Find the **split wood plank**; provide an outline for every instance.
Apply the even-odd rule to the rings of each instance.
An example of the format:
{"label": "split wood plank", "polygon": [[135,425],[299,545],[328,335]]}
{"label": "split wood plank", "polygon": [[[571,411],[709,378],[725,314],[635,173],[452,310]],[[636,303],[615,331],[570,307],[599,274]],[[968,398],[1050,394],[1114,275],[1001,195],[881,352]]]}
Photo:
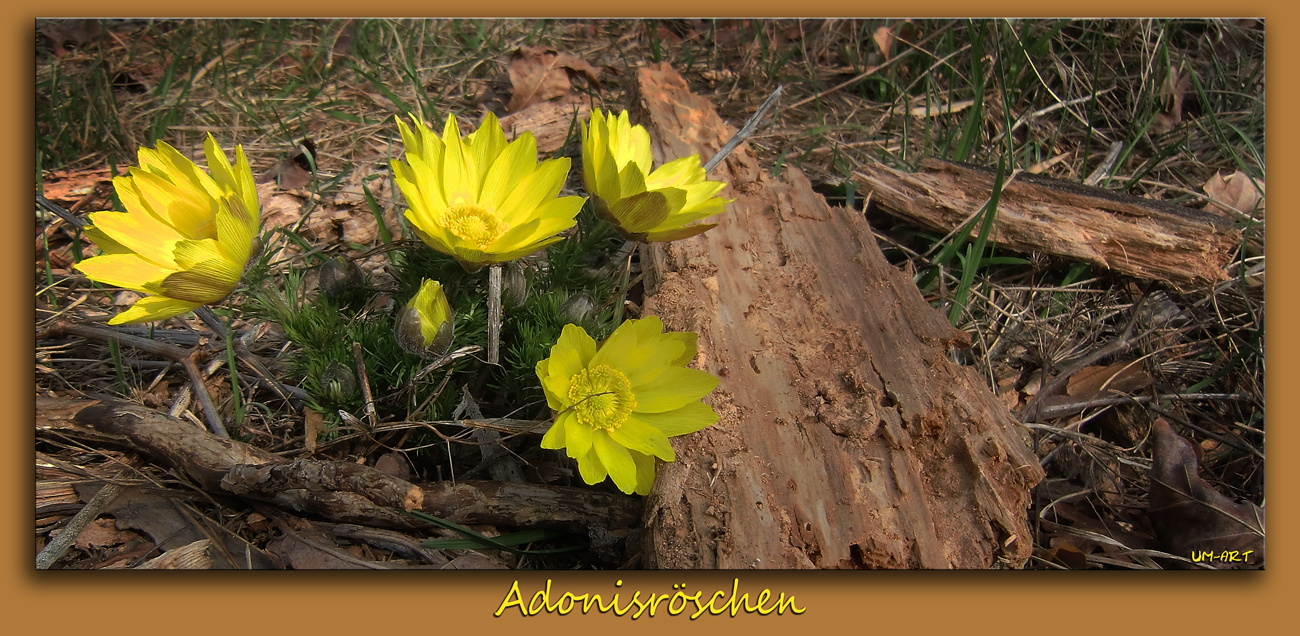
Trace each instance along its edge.
{"label": "split wood plank", "polygon": [[[950,361],[947,351],[970,341],[925,302],[909,277],[886,263],[862,214],[828,206],[802,173],[791,167],[775,178],[744,144],[710,175],[730,183],[725,196],[737,198],[707,234],[642,250],[647,273],[646,313],[660,316],[670,330],[697,332],[700,353],[695,365],[722,378],[719,387],[706,399],[720,415],[720,422],[697,433],[672,439],[678,460],[662,466],[645,511],[647,566],[662,568],[988,568],[1000,562],[1018,568],[1028,560],[1033,544],[1026,513],[1031,489],[1043,476],[1023,429],[972,370]],[[657,163],[696,153],[708,158],[732,133],[708,100],[691,93],[682,77],[666,66],[639,69],[633,119],[649,128]]]}
{"label": "split wood plank", "polygon": [[[1001,246],[1024,253],[1042,252],[1091,264],[1142,279],[1160,280],[1176,285],[1201,285],[1228,279],[1227,265],[1241,243],[1241,231],[1225,218],[1209,212],[1028,173],[1019,173],[1006,185],[1001,195],[991,240]],[[945,233],[965,223],[989,201],[996,174],[991,169],[930,158],[923,160],[917,173],[902,171],[874,162],[855,174],[853,182],[885,212]]]}

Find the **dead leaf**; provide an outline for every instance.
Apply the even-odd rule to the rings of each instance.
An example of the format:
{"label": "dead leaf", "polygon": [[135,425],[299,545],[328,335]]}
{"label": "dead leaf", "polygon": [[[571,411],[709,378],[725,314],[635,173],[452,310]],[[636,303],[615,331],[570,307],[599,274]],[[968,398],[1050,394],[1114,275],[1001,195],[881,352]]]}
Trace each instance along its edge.
{"label": "dead leaf", "polygon": [[317,439],[324,427],[324,420],[322,415],[318,412],[310,408],[305,410],[304,425],[304,445],[308,453],[313,453],[317,445]]}
{"label": "dead leaf", "polygon": [[1261,218],[1265,205],[1264,201],[1265,183],[1261,180],[1255,180],[1239,170],[1225,178],[1218,172],[1206,182],[1203,188],[1210,200],[1205,209],[1233,216],[1247,215],[1253,218]]}
{"label": "dead leaf", "polygon": [[516,112],[530,105],[551,100],[569,94],[572,88],[571,78],[582,77],[593,86],[599,83],[599,71],[585,61],[544,47],[521,47],[512,57],[509,67],[509,75],[513,89],[513,96],[506,108],[507,112]]}
{"label": "dead leaf", "polygon": [[888,62],[890,58],[892,46],[894,39],[894,33],[892,28],[883,26],[876,29],[873,35],[873,39],[879,48],[884,61]]}
{"label": "dead leaf", "polygon": [[98,38],[102,32],[100,20],[96,19],[63,19],[46,21],[40,28],[41,33],[49,39],[55,57],[61,57],[67,54],[65,44],[79,49],[82,45]]}
{"label": "dead leaf", "polygon": [[294,532],[268,543],[265,550],[268,554],[278,558],[290,568],[297,570],[335,569],[364,569],[363,565],[344,559],[334,553],[345,553],[336,543],[305,520],[290,518],[283,520]]}
{"label": "dead leaf", "polygon": [[1151,385],[1154,380],[1145,373],[1141,364],[1130,361],[1122,361],[1106,366],[1090,366],[1073,375],[1068,382],[1066,393],[1078,401],[1084,401],[1124,394],[1129,394]]}
{"label": "dead leaf", "polygon": [[1151,134],[1162,134],[1170,131],[1182,121],[1183,102],[1186,94],[1191,86],[1190,75],[1185,69],[1183,64],[1177,66],[1171,65],[1165,80],[1161,85],[1160,92],[1161,101],[1167,106],[1165,112],[1157,114],[1150,128]]}
{"label": "dead leaf", "polygon": [[1251,553],[1244,563],[1221,563],[1222,567],[1262,568],[1264,564],[1265,510],[1250,502],[1238,503],[1221,494],[1198,475],[1199,468],[1191,442],[1176,434],[1164,419],[1160,418],[1152,424],[1153,456],[1148,512],[1152,526],[1171,554],[1190,558],[1203,550],[1218,555],[1226,551],[1240,554]]}
{"label": "dead leaf", "polygon": [[291,191],[305,189],[310,183],[315,161],[316,151],[314,141],[305,138],[296,149],[295,153],[289,157],[282,158],[276,166],[263,177],[263,181],[272,181],[278,184],[281,190]]}
{"label": "dead leaf", "polygon": [[1212,48],[1219,57],[1239,56],[1250,39],[1248,32],[1257,29],[1263,31],[1263,20],[1245,18],[1243,19],[1233,19],[1221,21],[1218,32],[1211,36]]}
{"label": "dead leaf", "polygon": [[279,227],[292,228],[301,219],[303,204],[302,199],[296,195],[280,192],[278,187],[273,181],[264,183],[258,187],[260,195],[264,190],[267,194],[260,197],[262,208],[262,217],[264,225],[267,229]]}
{"label": "dead leaf", "polygon": [[76,545],[79,549],[87,550],[93,547],[107,547],[121,544],[136,536],[135,533],[122,531],[117,528],[115,519],[109,518],[100,518],[95,520],[83,529],[76,539]]}
{"label": "dead leaf", "polygon": [[335,56],[350,56],[352,52],[353,44],[359,32],[360,25],[360,21],[355,19],[346,19],[344,27],[340,30],[330,51],[326,63],[327,66],[333,66],[335,61]]}
{"label": "dead leaf", "polygon": [[376,461],[375,468],[378,470],[406,481],[411,480],[411,475],[409,464],[405,459],[402,454],[395,452],[389,452],[384,454]]}

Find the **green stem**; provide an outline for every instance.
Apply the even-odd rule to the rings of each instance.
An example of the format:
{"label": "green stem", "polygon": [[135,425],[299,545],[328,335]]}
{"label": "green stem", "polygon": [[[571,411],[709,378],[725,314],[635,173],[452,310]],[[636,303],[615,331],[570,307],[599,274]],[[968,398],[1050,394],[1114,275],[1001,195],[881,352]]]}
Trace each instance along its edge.
{"label": "green stem", "polygon": [[235,331],[233,327],[233,310],[226,321],[225,341],[227,358],[231,377],[234,414],[233,424],[237,427],[242,424],[244,415],[242,402],[242,398],[236,362],[235,343]]}
{"label": "green stem", "polygon": [[627,241],[618,253],[621,274],[619,290],[619,296],[615,299],[614,316],[613,323],[616,327],[622,323],[630,274],[630,264],[631,256],[638,244],[633,241]]}

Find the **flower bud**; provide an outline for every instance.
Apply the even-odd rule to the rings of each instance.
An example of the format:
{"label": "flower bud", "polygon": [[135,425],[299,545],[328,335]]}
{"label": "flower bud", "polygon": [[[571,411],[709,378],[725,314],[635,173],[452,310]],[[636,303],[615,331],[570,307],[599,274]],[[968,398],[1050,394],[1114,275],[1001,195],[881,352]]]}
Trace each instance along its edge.
{"label": "flower bud", "polygon": [[337,298],[363,284],[363,274],[356,262],[342,256],[336,256],[320,266],[319,275],[319,287],[326,296],[333,298]]}
{"label": "flower bud", "polygon": [[584,323],[589,321],[593,316],[595,309],[595,304],[591,297],[590,293],[584,290],[572,296],[561,305],[560,310],[560,314],[566,321],[574,323]]}
{"label": "flower bud", "polygon": [[449,304],[439,282],[426,279],[417,294],[398,315],[395,330],[398,343],[406,352],[418,355],[430,354],[441,355],[447,351],[452,343],[454,331],[454,321]]}
{"label": "flower bud", "polygon": [[357,389],[357,381],[354,373],[346,366],[336,361],[331,361],[320,374],[319,381],[323,393],[331,400],[337,403],[341,402],[352,395]]}
{"label": "flower bud", "polygon": [[520,260],[508,262],[503,270],[502,289],[502,298],[506,306],[513,308],[521,307],[529,296],[529,284],[531,277],[531,271],[524,266]]}

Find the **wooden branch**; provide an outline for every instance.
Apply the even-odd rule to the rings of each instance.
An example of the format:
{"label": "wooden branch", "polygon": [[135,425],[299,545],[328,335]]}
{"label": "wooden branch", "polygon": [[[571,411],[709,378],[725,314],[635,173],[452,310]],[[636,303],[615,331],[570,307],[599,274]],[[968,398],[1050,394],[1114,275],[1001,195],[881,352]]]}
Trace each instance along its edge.
{"label": "wooden branch", "polygon": [[[732,184],[723,195],[736,198],[711,231],[686,240],[653,245],[642,254],[647,273],[646,313],[660,316],[671,331],[697,331],[700,354],[694,365],[722,378],[718,389],[705,399],[720,414],[720,422],[697,433],[672,439],[678,461],[662,465],[646,511],[647,566],[663,568],[988,568],[999,560],[1018,568],[1028,559],[1033,543],[1026,514],[1030,488],[1043,477],[1025,431],[972,370],[949,361],[948,348],[970,342],[924,301],[911,279],[886,262],[862,214],[828,207],[799,170],[788,168],[776,179],[743,144],[712,175]],[[690,93],[682,78],[666,66],[639,70],[636,120],[650,130],[657,162],[695,154],[708,157],[732,132],[707,100]]]}
{"label": "wooden branch", "polygon": [[293,462],[235,440],[221,438],[149,408],[123,402],[37,398],[37,430],[53,428],[75,433],[84,427],[119,440],[184,473],[208,492],[241,495],[257,500],[269,501],[296,511],[317,514],[330,521],[394,528],[425,527],[425,523],[403,512],[415,509],[462,524],[488,524],[535,528],[556,528],[596,537],[633,526],[640,520],[641,504],[635,498],[578,488],[480,482],[413,484],[374,469],[352,463],[301,459]]}
{"label": "wooden branch", "polygon": [[[1043,252],[1096,265],[1138,278],[1160,280],[1176,284],[1204,284],[1228,279],[1226,266],[1241,241],[1241,232],[1225,219],[1208,212],[1032,174],[1020,173],[1005,187],[1000,200],[992,240],[999,245],[1024,253]],[[947,233],[960,226],[983,206],[991,195],[994,170],[935,159],[925,159],[919,172],[909,174],[874,162],[852,179],[884,212]]]}

